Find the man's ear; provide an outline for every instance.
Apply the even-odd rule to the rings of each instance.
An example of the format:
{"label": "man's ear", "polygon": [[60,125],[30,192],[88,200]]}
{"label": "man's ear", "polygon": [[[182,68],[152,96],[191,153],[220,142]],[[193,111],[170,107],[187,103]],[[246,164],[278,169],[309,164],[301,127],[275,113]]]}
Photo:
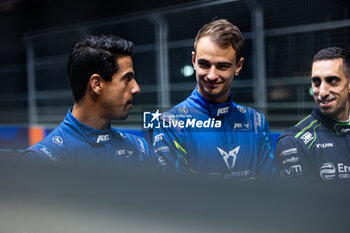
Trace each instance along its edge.
{"label": "man's ear", "polygon": [[196,70],[195,61],[195,57],[196,55],[194,51],[192,51],[192,62],[194,70]]}
{"label": "man's ear", "polygon": [[89,88],[93,94],[97,96],[101,93],[103,84],[102,80],[103,81],[102,77],[98,74],[94,74],[90,76],[89,83]]}
{"label": "man's ear", "polygon": [[235,72],[235,76],[237,76],[242,68],[243,67],[244,59],[242,56],[237,63],[236,66]]}

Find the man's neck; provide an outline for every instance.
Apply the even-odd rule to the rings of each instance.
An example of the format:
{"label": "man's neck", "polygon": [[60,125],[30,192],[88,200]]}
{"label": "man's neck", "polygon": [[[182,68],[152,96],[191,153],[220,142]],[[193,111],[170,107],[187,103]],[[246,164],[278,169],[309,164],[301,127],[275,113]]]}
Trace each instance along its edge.
{"label": "man's neck", "polygon": [[343,122],[349,124],[350,124],[350,110],[348,113],[348,119],[343,121],[344,120],[338,120],[339,122]]}
{"label": "man's neck", "polygon": [[200,94],[205,98],[208,100],[218,104],[226,103],[226,102],[230,101],[230,97],[229,93],[227,94],[225,94],[221,96],[210,96],[206,94],[207,93],[201,91],[199,87],[197,89]]}
{"label": "man's neck", "polygon": [[103,117],[98,110],[93,104],[79,103],[75,103],[73,107],[72,114],[72,115],[82,123],[88,126],[97,130],[106,130],[110,128],[111,122],[111,121]]}

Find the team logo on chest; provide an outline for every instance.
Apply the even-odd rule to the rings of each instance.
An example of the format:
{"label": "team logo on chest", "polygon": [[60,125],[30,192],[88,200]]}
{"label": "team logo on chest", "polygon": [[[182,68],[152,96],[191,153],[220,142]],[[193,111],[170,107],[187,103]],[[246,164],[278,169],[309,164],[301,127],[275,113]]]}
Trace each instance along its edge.
{"label": "team logo on chest", "polygon": [[97,139],[97,143],[108,141],[110,140],[108,133],[107,135],[99,135]]}
{"label": "team logo on chest", "polygon": [[218,147],[217,148],[219,151],[224,160],[225,163],[229,170],[233,169],[234,168],[237,157],[238,151],[239,153],[240,146],[239,146],[228,152],[225,151]]}
{"label": "team logo on chest", "polygon": [[118,158],[127,158],[133,156],[134,152],[133,150],[123,149],[116,149],[115,152],[115,157]]}
{"label": "team logo on chest", "polygon": [[307,132],[300,137],[303,141],[305,145],[310,142],[310,141],[314,139],[314,138],[310,132]]}
{"label": "team logo on chest", "polygon": [[237,108],[240,112],[244,114],[245,112],[246,114],[246,109],[245,108],[241,106],[237,106]]}
{"label": "team logo on chest", "polygon": [[61,145],[63,144],[63,140],[62,137],[58,136],[54,136],[52,139],[52,142],[56,144]]}
{"label": "team logo on chest", "polygon": [[217,111],[217,116],[219,116],[223,114],[227,114],[229,110],[229,107],[222,107],[224,108],[219,108]]}

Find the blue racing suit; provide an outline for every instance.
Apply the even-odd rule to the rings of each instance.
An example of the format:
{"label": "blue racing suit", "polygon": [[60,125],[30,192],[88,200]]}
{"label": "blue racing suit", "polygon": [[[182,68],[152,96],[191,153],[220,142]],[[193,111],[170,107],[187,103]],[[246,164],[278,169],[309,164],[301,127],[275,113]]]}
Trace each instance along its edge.
{"label": "blue racing suit", "polygon": [[76,119],[72,114],[70,108],[63,122],[44,139],[40,142],[27,149],[24,154],[24,158],[29,159],[45,161],[64,162],[72,162],[78,165],[100,163],[108,165],[122,165],[123,167],[132,166],[139,164],[146,164],[149,159],[149,149],[146,140],[140,137],[134,135],[121,133],[115,129],[111,128],[107,130],[97,130],[83,124]]}
{"label": "blue racing suit", "polygon": [[334,120],[321,113],[318,107],[315,108],[310,115],[309,115],[294,126],[287,130],[279,137],[275,155],[278,163],[277,165],[282,181],[290,178],[303,180],[350,181],[350,124]]}
{"label": "blue racing suit", "polygon": [[153,127],[153,135],[152,139],[153,149],[159,168],[165,172],[182,175],[191,174],[195,174],[211,178],[218,178],[240,180],[252,180],[258,178],[266,179],[274,178],[276,174],[275,165],[275,161],[272,150],[269,131],[269,127],[264,115],[251,108],[238,105],[232,101],[220,104],[208,100],[199,93],[197,87],[188,98],[167,112],[162,114],[157,126]]}

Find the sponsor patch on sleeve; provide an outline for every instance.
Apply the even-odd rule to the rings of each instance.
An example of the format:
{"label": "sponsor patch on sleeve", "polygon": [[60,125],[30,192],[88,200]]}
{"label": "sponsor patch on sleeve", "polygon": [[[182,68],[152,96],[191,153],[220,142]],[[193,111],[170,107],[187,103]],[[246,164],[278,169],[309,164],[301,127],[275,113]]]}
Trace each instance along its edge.
{"label": "sponsor patch on sleeve", "polygon": [[280,157],[287,156],[293,154],[297,154],[298,152],[296,147],[292,148],[291,148],[284,150],[280,153]]}

